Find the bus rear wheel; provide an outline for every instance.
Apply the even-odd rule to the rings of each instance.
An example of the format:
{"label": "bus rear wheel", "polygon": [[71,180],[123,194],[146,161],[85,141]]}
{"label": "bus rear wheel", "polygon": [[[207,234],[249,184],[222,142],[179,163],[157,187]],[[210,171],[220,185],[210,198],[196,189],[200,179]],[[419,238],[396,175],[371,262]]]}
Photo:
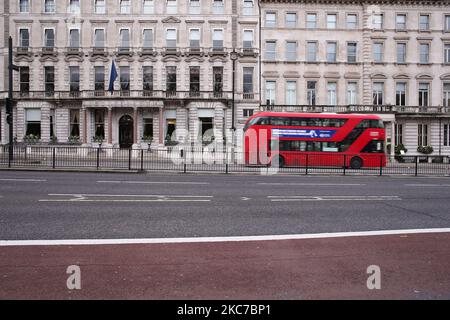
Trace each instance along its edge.
{"label": "bus rear wheel", "polygon": [[363,166],[363,162],[361,158],[357,157],[353,157],[350,161],[350,168],[355,169],[359,169]]}

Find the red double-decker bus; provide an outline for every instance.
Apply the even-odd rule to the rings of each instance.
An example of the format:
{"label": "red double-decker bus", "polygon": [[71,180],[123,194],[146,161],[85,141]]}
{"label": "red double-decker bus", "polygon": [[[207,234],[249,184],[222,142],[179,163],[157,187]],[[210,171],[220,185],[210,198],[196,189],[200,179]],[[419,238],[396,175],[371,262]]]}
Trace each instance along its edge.
{"label": "red double-decker bus", "polygon": [[278,160],[278,166],[343,166],[356,169],[364,167],[378,167],[386,165],[385,146],[385,132],[382,120],[377,115],[345,114],[326,114],[263,112],[249,118],[244,128],[245,164],[250,165],[262,165],[271,163],[274,159]]}

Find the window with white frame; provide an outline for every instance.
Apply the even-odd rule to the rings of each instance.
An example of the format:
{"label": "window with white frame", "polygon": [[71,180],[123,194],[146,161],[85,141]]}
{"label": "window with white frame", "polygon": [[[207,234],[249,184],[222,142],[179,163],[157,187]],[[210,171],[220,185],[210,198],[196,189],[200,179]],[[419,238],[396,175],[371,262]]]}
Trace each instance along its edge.
{"label": "window with white frame", "polygon": [[445,43],[444,46],[444,62],[445,64],[449,64],[450,62],[450,43]]}
{"label": "window with white frame", "polygon": [[143,13],[146,14],[154,14],[154,0],[143,0]]}
{"label": "window with white frame", "polygon": [[406,14],[397,14],[396,17],[396,30],[405,30],[406,28]]}
{"label": "window with white frame", "polygon": [[95,0],[95,13],[98,14],[105,14],[106,12],[106,1],[104,0]]}
{"label": "window with white frame", "polygon": [[129,14],[131,11],[131,5],[130,0],[120,0],[120,13],[123,14]]}
{"label": "window with white frame", "polygon": [[427,43],[421,43],[419,47],[420,49],[420,63],[425,64],[429,63],[429,55],[430,45]]}
{"label": "window with white frame", "polygon": [[348,42],[347,45],[347,62],[350,63],[356,63],[357,61],[357,43],[355,42]]}
{"label": "window with white frame", "polygon": [[375,63],[382,63],[383,61],[383,52],[384,44],[381,42],[377,42],[373,44],[373,48],[374,60]]}
{"label": "window with white frame", "polygon": [[254,68],[252,67],[243,67],[243,92],[244,94],[248,94],[253,93],[253,78]]}
{"label": "window with white frame", "polygon": [[327,42],[327,62],[336,62],[337,48],[337,43],[335,42]]}
{"label": "window with white frame", "polygon": [[444,82],[443,85],[443,106],[448,107],[450,107],[450,82]]}
{"label": "window with white frame", "polygon": [[429,128],[428,124],[420,123],[418,125],[418,146],[428,146],[428,138],[429,134],[428,132]]}
{"label": "window with white frame", "polygon": [[26,135],[29,136],[31,135],[39,137],[41,136],[41,110],[39,109],[25,109],[26,132]]}
{"label": "window with white frame", "polygon": [[337,87],[337,83],[335,82],[328,82],[327,85],[327,104],[330,105],[335,106],[337,103],[336,91]]}
{"label": "window with white frame", "polygon": [[189,13],[192,14],[200,14],[201,11],[200,0],[189,0]]}
{"label": "window with white frame", "polygon": [[337,25],[337,14],[327,14],[327,29],[336,29]]}
{"label": "window with white frame", "polygon": [[419,17],[419,30],[422,31],[428,31],[430,28],[430,16],[427,14],[420,14]]}
{"label": "window with white frame", "polygon": [[450,15],[445,15],[444,18],[444,31],[449,32],[450,30]]}
{"label": "window with white frame", "polygon": [[128,29],[121,29],[120,32],[120,46],[119,50],[124,51],[129,51],[130,49],[130,30]]}
{"label": "window with white frame", "polygon": [[153,30],[151,29],[144,29],[143,32],[143,48],[146,49],[152,49],[153,47]]}
{"label": "window with white frame", "polygon": [[213,14],[223,14],[224,12],[224,1],[222,0],[213,0]]}
{"label": "window with white frame", "polygon": [[54,94],[55,90],[55,70],[54,66],[44,66],[44,86],[45,92],[47,96],[51,96]]}
{"label": "window with white frame", "polygon": [[297,24],[297,14],[294,12],[287,12],[285,18],[285,26],[288,28],[295,28]]}
{"label": "window with white frame", "polygon": [[200,29],[190,29],[189,36],[190,45],[190,49],[199,50],[200,46]]}
{"label": "window with white frame", "polygon": [[266,12],[265,27],[275,27],[276,25],[276,13],[274,12]]}
{"label": "window with white frame", "polygon": [[70,0],[69,5],[69,7],[70,13],[75,14],[79,14],[80,12],[80,0]]}
{"label": "window with white frame", "polygon": [[146,91],[153,91],[153,67],[151,66],[144,66],[142,67],[143,83],[143,90]]}
{"label": "window with white frame", "polygon": [[399,106],[406,106],[406,90],[407,86],[406,82],[397,82],[396,85],[396,105]]}
{"label": "window with white frame", "polygon": [[95,29],[94,32],[94,47],[97,48],[104,48],[105,46],[105,30],[103,29]]}
{"label": "window with white frame", "polygon": [[406,43],[397,43],[396,45],[396,49],[397,63],[406,63]]}
{"label": "window with white frame", "polygon": [[313,41],[308,41],[307,44],[307,57],[306,57],[308,62],[313,62],[317,61],[317,42]]}
{"label": "window with white frame", "polygon": [[29,48],[30,37],[29,30],[27,29],[22,28],[20,29],[19,30],[19,45],[21,49]]}
{"label": "window with white frame", "polygon": [[267,82],[266,80],[265,90],[266,88],[265,95],[266,105],[274,105],[275,103],[276,95],[275,97],[276,91],[276,81],[268,80]]}
{"label": "window with white frame", "polygon": [[216,51],[222,51],[223,49],[223,43],[224,39],[223,30],[221,29],[214,29],[213,32],[213,50]]}
{"label": "window with white frame", "polygon": [[384,102],[384,83],[382,82],[374,82],[372,88],[373,101],[373,105],[382,105]]}
{"label": "window with white frame", "polygon": [[306,27],[309,29],[313,29],[317,27],[317,14],[315,13],[307,13],[306,18]]}
{"label": "window with white frame", "polygon": [[296,98],[297,92],[296,94],[297,89],[296,91],[297,84],[296,81],[295,81],[290,80],[286,81],[286,105],[291,105],[289,106],[296,105],[297,103]]}
{"label": "window with white frame", "polygon": [[253,48],[253,30],[244,30],[243,35],[243,47],[244,49],[248,49]]}
{"label": "window with white frame", "polygon": [[315,105],[316,105],[316,91],[317,81],[307,81],[307,104],[312,106]]}
{"label": "window with white frame", "polygon": [[29,13],[30,6],[29,5],[29,1],[31,0],[19,0],[19,12],[22,13]]}
{"label": "window with white frame", "polygon": [[71,29],[69,32],[69,47],[72,48],[79,48],[80,46],[80,30],[78,29]]}
{"label": "window with white frame", "polygon": [[418,97],[418,102],[419,106],[424,107],[428,106],[429,105],[430,91],[430,84],[425,82],[421,82],[420,84],[419,82]]}
{"label": "window with white frame", "polygon": [[373,29],[378,30],[382,30],[383,28],[384,18],[383,14],[374,14],[372,17],[372,23]]}
{"label": "window with white frame", "polygon": [[94,94],[98,95],[102,95],[104,90],[105,90],[105,70],[104,66],[95,66],[94,69],[94,90],[97,92]]}
{"label": "window with white frame", "polygon": [[70,109],[70,116],[69,135],[72,137],[79,137],[80,135],[80,110],[78,109]]}
{"label": "window with white frame", "polygon": [[269,40],[267,41],[266,42],[265,55],[265,59],[269,61],[274,61],[276,58],[276,41],[274,40]]}
{"label": "window with white frame", "polygon": [[357,14],[347,14],[346,19],[347,20],[346,23],[348,29],[356,29],[358,24],[357,18]]}
{"label": "window with white frame", "polygon": [[348,82],[347,85],[347,104],[349,105],[353,105],[357,104],[357,82]]}
{"label": "window with white frame", "polygon": [[19,88],[21,96],[28,96],[30,89],[30,68],[24,66],[19,68]]}
{"label": "window with white frame", "polygon": [[123,91],[129,91],[130,89],[130,67],[128,66],[120,66],[119,70],[120,84],[120,89]]}
{"label": "window with white frame", "polygon": [[243,15],[253,15],[254,7],[253,9],[254,5],[253,0],[243,0]]}
{"label": "window with white frame", "polygon": [[45,0],[44,5],[44,12],[47,13],[55,13],[56,11],[56,9],[55,0]]}
{"label": "window with white frame", "polygon": [[79,66],[69,66],[69,88],[70,92],[79,92],[80,90],[80,71]]}
{"label": "window with white frame", "polygon": [[55,33],[54,29],[44,29],[44,44],[45,48],[50,49],[54,48],[55,44]]}
{"label": "window with white frame", "polygon": [[395,137],[394,138],[395,146],[398,146],[399,144],[403,144],[403,124],[399,123],[395,123],[394,126],[394,133]]}
{"label": "window with white frame", "polygon": [[297,42],[293,41],[287,41],[286,44],[286,60],[289,61],[296,61],[297,59]]}
{"label": "window with white frame", "polygon": [[177,0],[165,0],[167,1],[166,8],[166,13],[169,14],[176,14],[177,12]]}
{"label": "window with white frame", "polygon": [[443,140],[444,146],[450,146],[450,124],[448,123],[447,123],[443,125]]}
{"label": "window with white frame", "polygon": [[173,49],[176,48],[177,44],[177,30],[175,29],[167,29],[166,32],[166,47],[169,48]]}

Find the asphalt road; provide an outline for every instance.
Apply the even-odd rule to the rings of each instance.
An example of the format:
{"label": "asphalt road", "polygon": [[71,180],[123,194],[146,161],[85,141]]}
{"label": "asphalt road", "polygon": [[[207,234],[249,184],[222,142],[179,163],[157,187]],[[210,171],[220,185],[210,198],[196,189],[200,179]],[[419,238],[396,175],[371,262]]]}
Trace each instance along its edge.
{"label": "asphalt road", "polygon": [[450,227],[450,178],[346,177],[224,175],[138,174],[51,173],[43,172],[0,172],[0,240],[120,238],[143,238],[233,236],[360,231],[394,229],[439,228]]}
{"label": "asphalt road", "polygon": [[[0,171],[0,299],[24,298],[29,299],[332,299],[340,298],[349,299],[450,299],[450,178],[307,176],[289,176],[157,174],[126,174]],[[79,266],[81,271],[81,290],[72,290],[67,287],[67,266]],[[367,268],[374,265],[381,269],[381,289],[369,290]],[[252,238],[241,241],[228,241],[231,236],[267,236],[271,236],[264,240]],[[402,230],[392,234],[349,234],[349,232]],[[308,238],[306,234],[326,233],[343,232],[341,236],[332,235]],[[432,228],[425,233],[408,233],[403,229],[423,229]],[[198,242],[199,237],[223,237],[209,242]],[[306,238],[274,240],[276,235]],[[177,238],[179,242],[163,243],[165,238]],[[94,244],[98,240],[118,242],[112,244]],[[52,246],[41,240],[54,240]],[[91,242],[87,245],[79,242],[84,239]],[[150,240],[143,244],[137,238]],[[74,242],[70,244],[62,243],[64,239]]]}

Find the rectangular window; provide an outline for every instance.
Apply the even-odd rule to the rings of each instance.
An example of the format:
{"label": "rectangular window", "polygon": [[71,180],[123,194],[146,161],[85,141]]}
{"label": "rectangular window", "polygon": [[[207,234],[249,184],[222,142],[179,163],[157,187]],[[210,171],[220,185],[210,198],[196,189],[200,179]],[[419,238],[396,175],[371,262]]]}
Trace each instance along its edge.
{"label": "rectangular window", "polygon": [[143,3],[143,13],[146,14],[154,14],[154,0],[144,0]]}
{"label": "rectangular window", "polygon": [[383,14],[374,14],[372,17],[372,23],[373,29],[377,30],[381,30],[383,29],[383,25],[384,19]]}
{"label": "rectangular window", "polygon": [[336,62],[337,42],[327,42],[327,62]]}
{"label": "rectangular window", "polygon": [[177,82],[176,67],[174,66],[170,66],[166,67],[166,69],[167,74],[166,75],[166,89],[167,93],[169,96],[173,96],[176,95],[177,87]]}
{"label": "rectangular window", "polygon": [[120,3],[120,13],[123,14],[128,14],[132,11],[131,10],[130,0],[121,0]]}
{"label": "rectangular window", "polygon": [[105,30],[103,29],[96,29],[94,32],[94,44],[95,48],[103,49],[105,46]]}
{"label": "rectangular window", "polygon": [[285,26],[288,28],[295,28],[297,24],[297,14],[295,13],[291,13],[287,12],[286,15]]}
{"label": "rectangular window", "polygon": [[450,124],[444,124],[443,127],[443,138],[444,146],[450,146]]}
{"label": "rectangular window", "polygon": [[337,103],[336,91],[337,87],[337,83],[335,82],[331,82],[327,83],[327,99],[328,105],[335,106]]}
{"label": "rectangular window", "polygon": [[253,15],[253,0],[243,0],[243,15]]}
{"label": "rectangular window", "polygon": [[384,102],[384,83],[382,82],[376,82],[374,83],[373,84],[373,105],[382,105]]}
{"label": "rectangular window", "polygon": [[252,109],[243,109],[243,116],[245,117],[249,117],[253,116],[254,112],[254,110]]}
{"label": "rectangular window", "polygon": [[266,89],[265,93],[266,105],[273,105],[275,104],[276,82],[274,81],[266,81]]}
{"label": "rectangular window", "polygon": [[448,107],[450,107],[450,82],[444,82],[443,85],[443,106]]}
{"label": "rectangular window", "polygon": [[404,82],[399,82],[397,83],[396,84],[396,105],[399,106],[406,106],[406,83]]}
{"label": "rectangular window", "polygon": [[192,29],[191,28],[189,36],[190,46],[191,51],[193,49],[198,51],[200,48],[200,30],[198,29]]}
{"label": "rectangular window", "polygon": [[52,96],[54,95],[55,87],[55,76],[54,67],[52,66],[47,66],[45,67],[44,68],[44,82],[45,92],[47,96]]}
{"label": "rectangular window", "polygon": [[307,61],[310,62],[315,62],[317,59],[317,42],[307,42]]}
{"label": "rectangular window", "polygon": [[105,68],[102,66],[95,66],[94,69],[95,75],[94,86],[94,90],[96,91],[95,95],[103,95],[105,88]]}
{"label": "rectangular window", "polygon": [[276,13],[272,12],[266,12],[266,16],[265,25],[267,27],[275,27],[276,25]]}
{"label": "rectangular window", "polygon": [[80,12],[80,0],[70,0],[69,7],[70,13],[75,14],[79,14]]}
{"label": "rectangular window", "polygon": [[30,71],[29,67],[21,67],[19,68],[19,72],[20,92],[21,96],[27,96],[29,95],[30,87]]}
{"label": "rectangular window", "polygon": [[296,81],[287,81],[286,84],[286,105],[295,105],[297,104],[296,99],[296,89],[297,85]]}
{"label": "rectangular window", "polygon": [[151,29],[144,29],[143,32],[143,48],[146,49],[152,49],[153,47],[153,30]]}
{"label": "rectangular window", "polygon": [[70,131],[69,133],[71,137],[80,137],[80,110],[78,109],[70,109]]}
{"label": "rectangular window", "polygon": [[444,31],[448,32],[449,30],[450,32],[450,15],[445,15],[444,20]]}
{"label": "rectangular window", "polygon": [[428,146],[428,124],[418,124],[418,146]]}
{"label": "rectangular window", "polygon": [[355,14],[347,14],[347,28],[350,29],[356,29],[358,24],[357,21],[357,15]]}
{"label": "rectangular window", "polygon": [[335,14],[327,14],[327,29],[336,29],[337,25],[337,15]]}
{"label": "rectangular window", "polygon": [[401,144],[403,144],[403,124],[395,123],[394,127],[395,139],[395,146],[397,146]]}
{"label": "rectangular window", "polygon": [[406,30],[406,14],[397,14],[396,17],[396,30]]}
{"label": "rectangular window", "polygon": [[352,42],[348,42],[350,43],[347,43],[347,62],[350,63],[356,63],[357,61],[357,43]]}
{"label": "rectangular window", "polygon": [[223,88],[223,67],[213,67],[213,84],[214,96],[216,97],[220,97],[222,96]]}
{"label": "rectangular window", "polygon": [[373,46],[374,62],[377,63],[382,63],[383,61],[383,50],[384,44],[382,43],[377,43],[379,42],[375,43],[374,42]]}
{"label": "rectangular window", "polygon": [[166,0],[167,2],[167,14],[176,14],[177,12],[177,0]]}
{"label": "rectangular window", "polygon": [[47,13],[54,13],[56,11],[55,0],[45,0],[44,7],[44,12]]}
{"label": "rectangular window", "polygon": [[243,47],[244,49],[248,49],[253,48],[253,31],[251,30],[244,30],[243,37]]}
{"label": "rectangular window", "polygon": [[77,29],[71,29],[69,32],[69,47],[75,49],[80,47],[80,31]]}
{"label": "rectangular window", "polygon": [[313,13],[308,13],[306,19],[307,19],[306,23],[306,27],[309,29],[312,29],[317,27],[317,14]]}
{"label": "rectangular window", "polygon": [[200,14],[201,10],[200,4],[200,0],[189,0],[189,13],[192,14]]}
{"label": "rectangular window", "polygon": [[426,14],[421,14],[419,17],[419,30],[422,31],[428,31],[430,28],[429,22],[430,16]]}
{"label": "rectangular window", "polygon": [[396,46],[397,59],[397,63],[406,63],[406,43],[397,43]]}
{"label": "rectangular window", "polygon": [[129,51],[130,49],[130,33],[129,29],[121,29],[120,32],[120,46],[119,51]]}
{"label": "rectangular window", "polygon": [[287,43],[286,41],[286,60],[289,61],[296,61],[297,59],[297,43],[292,41],[288,41]]}
{"label": "rectangular window", "polygon": [[102,109],[95,109],[94,111],[94,115],[95,137],[103,139],[105,138],[105,111]]}
{"label": "rectangular window", "polygon": [[153,136],[153,119],[151,118],[143,118],[143,140],[149,142],[152,140]]}
{"label": "rectangular window", "polygon": [[347,87],[347,104],[352,105],[358,104],[357,103],[357,83],[355,82],[348,82]]}
{"label": "rectangular window", "polygon": [[120,88],[123,94],[124,93],[126,96],[128,91],[129,93],[130,88],[130,67],[126,66],[121,66],[119,71],[120,73]]}
{"label": "rectangular window", "polygon": [[151,93],[153,90],[153,67],[151,66],[143,66],[143,87],[144,93]]}
{"label": "rectangular window", "polygon": [[200,67],[194,66],[196,67],[190,67],[190,83],[189,81],[190,95],[192,97],[198,97],[200,94]]}
{"label": "rectangular window", "polygon": [[79,67],[77,66],[70,66],[69,69],[69,82],[70,92],[73,93],[78,93],[80,90],[80,74]]}
{"label": "rectangular window", "polygon": [[444,43],[444,63],[449,64],[450,62],[450,43],[446,43],[445,45]]}
{"label": "rectangular window", "polygon": [[253,92],[253,67],[244,67],[243,70],[243,90],[244,94],[254,93]]}
{"label": "rectangular window", "polygon": [[265,55],[265,59],[269,61],[274,61],[276,58],[276,41],[266,41]]}
{"label": "rectangular window", "polygon": [[177,45],[177,33],[176,29],[167,29],[166,34],[166,47],[171,49],[175,49]]}
{"label": "rectangular window", "polygon": [[28,136],[32,135],[36,137],[40,137],[41,135],[41,110],[39,109],[26,109],[25,111],[26,125],[26,136]]}
{"label": "rectangular window", "polygon": [[223,38],[224,40],[223,34],[223,30],[219,29],[214,29],[213,32],[213,50],[216,51],[223,51]]}
{"label": "rectangular window", "polygon": [[316,86],[317,82],[315,81],[307,81],[307,101],[308,105],[312,105],[310,106],[316,105]]}
{"label": "rectangular window", "polygon": [[29,47],[29,30],[27,29],[20,29],[19,32],[19,43],[21,48],[24,49],[26,48],[27,50]]}
{"label": "rectangular window", "polygon": [[22,13],[29,13],[29,0],[20,0],[19,3],[19,12]]}
{"label": "rectangular window", "polygon": [[428,83],[419,83],[419,87],[418,98],[419,98],[418,102],[420,107],[425,107],[429,105],[430,89],[430,84]]}
{"label": "rectangular window", "polygon": [[98,14],[105,14],[106,12],[106,5],[105,0],[95,0],[95,13]]}
{"label": "rectangular window", "polygon": [[54,29],[45,29],[44,32],[44,46],[47,48],[54,48],[55,44],[55,36]]}
{"label": "rectangular window", "polygon": [[429,51],[430,47],[429,44],[421,43],[420,46],[420,63],[425,64],[429,63]]}

